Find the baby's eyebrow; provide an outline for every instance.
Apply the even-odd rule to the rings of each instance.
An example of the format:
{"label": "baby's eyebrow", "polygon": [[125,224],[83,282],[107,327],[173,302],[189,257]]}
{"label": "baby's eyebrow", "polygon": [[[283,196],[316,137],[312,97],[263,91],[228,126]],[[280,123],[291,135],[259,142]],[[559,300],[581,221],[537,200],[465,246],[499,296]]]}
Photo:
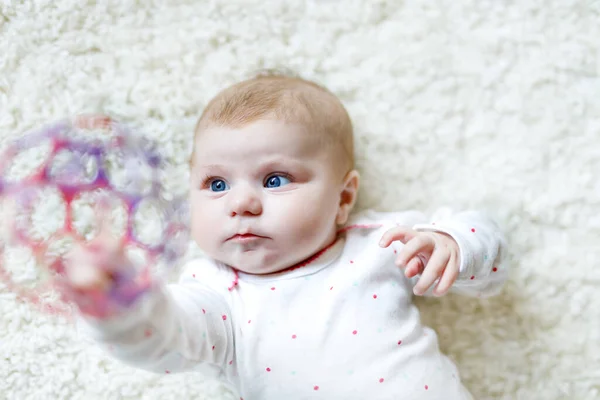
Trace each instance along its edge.
{"label": "baby's eyebrow", "polygon": [[198,169],[205,170],[210,173],[218,173],[223,171],[226,169],[223,165],[217,164],[208,164],[206,165],[200,165],[199,164]]}
{"label": "baby's eyebrow", "polygon": [[[294,168],[295,169],[302,168],[303,163],[299,160],[293,159],[276,157],[278,158],[269,159],[262,161],[258,161],[247,167],[246,172],[250,172],[258,174],[269,172],[273,169],[281,168],[286,169]],[[199,164],[197,167],[197,171],[201,171],[205,174],[212,175],[223,175],[231,169],[226,166],[221,164],[204,164],[206,165]]]}
{"label": "baby's eyebrow", "polygon": [[296,162],[295,161],[288,159],[277,158],[275,159],[268,160],[260,164],[259,167],[263,169],[273,168],[292,165]]}

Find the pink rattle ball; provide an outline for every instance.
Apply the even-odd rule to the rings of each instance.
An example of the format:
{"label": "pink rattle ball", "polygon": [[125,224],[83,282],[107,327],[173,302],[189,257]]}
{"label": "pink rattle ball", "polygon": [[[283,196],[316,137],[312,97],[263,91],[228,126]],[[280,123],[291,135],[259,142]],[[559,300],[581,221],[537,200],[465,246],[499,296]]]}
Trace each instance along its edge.
{"label": "pink rattle ball", "polygon": [[[4,216],[1,220],[2,234],[0,238],[0,281],[20,299],[38,306],[43,312],[71,317],[74,307],[56,288],[65,280],[65,257],[76,243],[86,243],[98,235],[100,223],[96,205],[101,204],[105,208],[104,218],[110,219],[111,232],[125,249],[135,268],[135,279],[152,276],[163,279],[171,275],[188,248],[189,236],[187,201],[184,196],[171,196],[160,177],[166,165],[153,143],[148,139],[135,135],[123,125],[106,116],[86,116],[59,122],[24,135],[10,143],[0,154],[0,199]],[[149,285],[128,285],[128,280],[134,277],[122,276],[120,289],[108,294],[111,304],[128,305],[148,289]]]}

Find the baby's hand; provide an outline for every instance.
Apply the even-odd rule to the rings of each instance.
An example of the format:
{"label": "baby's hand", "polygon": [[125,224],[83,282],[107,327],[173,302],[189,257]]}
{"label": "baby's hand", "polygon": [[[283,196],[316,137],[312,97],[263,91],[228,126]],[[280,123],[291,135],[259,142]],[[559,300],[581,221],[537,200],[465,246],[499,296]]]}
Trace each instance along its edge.
{"label": "baby's hand", "polygon": [[88,243],[77,243],[65,259],[64,265],[65,273],[64,279],[59,282],[58,287],[65,300],[75,303],[83,314],[101,317],[106,317],[125,307],[133,301],[149,284],[149,277],[139,273],[126,255],[123,244],[111,235],[108,225],[106,213],[102,212],[100,221],[101,229],[97,237]]}
{"label": "baby's hand", "polygon": [[396,265],[405,267],[405,275],[410,278],[421,273],[420,278],[414,287],[413,291],[415,295],[422,295],[440,278],[439,282],[433,291],[434,295],[440,296],[446,293],[458,277],[460,264],[460,252],[457,242],[451,237],[443,233],[433,232],[419,232],[409,228],[399,226],[386,231],[379,242],[380,246],[386,248],[394,241],[398,240],[405,244],[396,259]]}
{"label": "baby's hand", "polygon": [[74,289],[79,290],[105,289],[109,286],[111,279],[111,271],[115,270],[125,262],[123,252],[113,239],[106,235],[102,234],[87,244],[76,244],[67,257],[65,265],[66,278],[68,282]]}

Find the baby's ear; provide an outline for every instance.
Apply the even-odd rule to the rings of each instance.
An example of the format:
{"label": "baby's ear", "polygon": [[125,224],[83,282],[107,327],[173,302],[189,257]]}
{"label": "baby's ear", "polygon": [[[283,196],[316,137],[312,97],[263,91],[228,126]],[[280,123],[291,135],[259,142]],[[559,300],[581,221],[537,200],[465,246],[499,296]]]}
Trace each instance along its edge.
{"label": "baby's ear", "polygon": [[360,176],[357,170],[350,170],[344,178],[339,204],[338,211],[336,218],[336,222],[339,226],[345,224],[356,202],[358,192]]}

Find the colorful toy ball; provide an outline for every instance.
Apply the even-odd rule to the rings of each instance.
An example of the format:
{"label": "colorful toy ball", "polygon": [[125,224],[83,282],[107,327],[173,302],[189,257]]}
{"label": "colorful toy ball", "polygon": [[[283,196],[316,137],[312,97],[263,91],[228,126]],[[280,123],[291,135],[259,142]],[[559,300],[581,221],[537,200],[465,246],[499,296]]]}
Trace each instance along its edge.
{"label": "colorful toy ball", "polygon": [[[161,182],[164,163],[153,142],[134,134],[123,125],[106,116],[83,116],[61,121],[24,135],[10,143],[0,154],[0,204],[2,208],[0,247],[0,281],[20,299],[38,305],[43,312],[71,316],[74,307],[56,289],[65,276],[65,256],[76,243],[87,243],[99,234],[98,204],[105,210],[103,217],[110,220],[111,232],[123,247],[137,270],[137,276],[165,277],[175,268],[187,249],[189,238],[187,203],[183,197],[172,198]],[[134,298],[141,293],[128,293],[128,300]]]}

